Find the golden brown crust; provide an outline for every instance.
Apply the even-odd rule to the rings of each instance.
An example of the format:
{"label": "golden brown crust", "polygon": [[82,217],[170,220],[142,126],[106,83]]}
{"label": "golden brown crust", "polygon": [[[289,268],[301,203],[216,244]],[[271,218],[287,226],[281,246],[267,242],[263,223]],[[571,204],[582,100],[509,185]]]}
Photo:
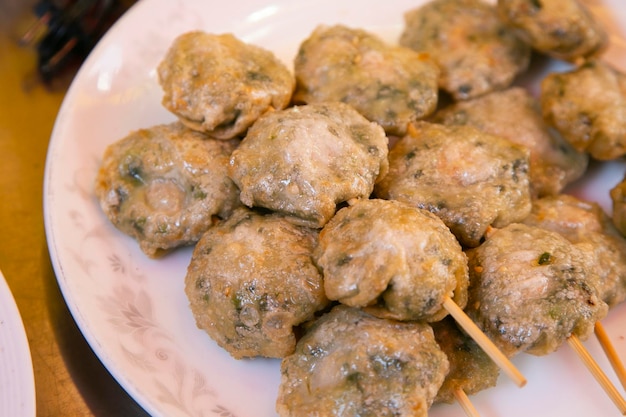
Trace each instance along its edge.
{"label": "golden brown crust", "polygon": [[515,30],[517,35],[535,49],[553,57],[573,62],[590,58],[601,54],[608,44],[608,34],[581,1],[577,0],[498,0],[497,6],[500,17]]}
{"label": "golden brown crust", "polygon": [[512,87],[505,90],[492,92],[474,99],[455,103],[438,112],[431,120],[448,125],[471,125],[487,133],[505,138],[514,143],[527,147],[530,152],[530,183],[533,196],[538,197],[558,194],[569,184],[582,177],[588,165],[588,155],[575,149],[559,135],[554,133],[543,119],[539,102],[521,87]]}
{"label": "golden brown crust", "polygon": [[175,39],[158,67],[158,77],[164,93],[162,104],[190,128],[211,134],[214,138],[229,139],[244,134],[248,127],[261,115],[272,109],[283,109],[290,103],[295,81],[289,69],[270,52],[254,45],[244,43],[231,34],[216,35],[199,31],[192,31],[181,35]]}
{"label": "golden brown crust", "polygon": [[430,211],[440,217],[464,246],[472,247],[477,246],[490,226],[501,227],[512,222],[520,221],[530,213],[531,201],[528,173],[529,150],[505,139],[482,132],[471,126],[447,126],[426,122],[417,122],[412,132],[401,139],[391,150],[389,156],[390,166],[388,175],[376,186],[375,194],[380,198],[399,200]]}
{"label": "golden brown crust", "polygon": [[545,355],[555,351],[573,333],[583,340],[593,333],[594,325],[608,313],[608,307],[600,297],[596,289],[597,275],[593,257],[557,233],[537,227],[516,223],[497,230],[489,236],[484,243],[468,252],[469,267],[471,284],[466,312],[507,356],[512,356],[522,351],[536,355]]}
{"label": "golden brown crust", "polygon": [[467,99],[510,86],[516,76],[528,67],[530,56],[530,48],[524,43],[499,19],[495,6],[480,0],[434,0],[405,13],[405,27],[400,38],[400,44],[420,52],[428,53],[438,64],[441,70],[440,87],[449,93],[457,100]]}
{"label": "golden brown crust", "polygon": [[241,202],[250,207],[262,207],[286,214],[293,222],[312,227],[322,227],[334,214],[338,204],[354,199],[369,197],[377,180],[386,174],[388,167],[388,140],[380,126],[367,120],[349,105],[337,101],[299,106],[266,114],[251,129],[231,158],[229,174],[241,190]]}
{"label": "golden brown crust", "polygon": [[364,30],[335,25],[336,26],[319,26],[301,45],[295,60],[295,73],[298,84],[293,101],[308,103],[330,101],[340,101],[351,105],[369,120],[379,123],[388,134],[404,135],[408,124],[432,113],[437,106],[439,69],[435,62],[426,54],[420,54],[408,48],[387,45],[376,36]]}
{"label": "golden brown crust", "polygon": [[428,325],[417,322],[398,322],[374,317],[359,310],[345,306],[339,306],[320,318],[298,343],[295,353],[285,358],[281,365],[281,381],[276,407],[280,417],[338,417],[351,416],[374,417],[426,417],[431,404],[448,370],[448,360],[435,341],[432,330]]}
{"label": "golden brown crust", "polygon": [[185,290],[198,327],[204,330],[223,348],[235,358],[260,356],[281,358],[293,352],[296,343],[295,326],[313,318],[315,312],[326,307],[327,300],[324,294],[321,275],[311,260],[311,253],[317,241],[317,230],[292,225],[279,215],[264,215],[240,207],[228,220],[217,225],[206,233],[196,246],[185,279]]}
{"label": "golden brown crust", "polygon": [[626,241],[615,228],[609,217],[597,203],[584,201],[574,196],[561,194],[557,196],[549,196],[533,201],[533,207],[530,215],[524,220],[525,224],[540,227],[560,233],[564,237],[584,250],[588,250],[595,259],[593,264],[599,277],[596,287],[600,296],[611,308],[626,299]]}
{"label": "golden brown crust", "polygon": [[458,328],[457,323],[449,316],[438,322],[432,324],[436,341],[447,356],[450,364],[450,370],[437,394],[435,402],[443,402],[451,404],[456,401],[455,391],[462,390],[466,395],[470,396],[496,385],[500,371],[499,367],[471,337]]}
{"label": "golden brown crust", "polygon": [[581,66],[566,72],[548,74],[541,83],[541,106],[543,115],[547,122],[578,150],[587,152],[594,158],[601,160],[610,160],[618,158],[626,154],[626,75],[603,61],[590,61]]}
{"label": "golden brown crust", "polygon": [[112,144],[106,149],[95,184],[95,193],[105,214],[116,227],[137,240],[143,252],[152,257],[157,257],[169,250],[180,246],[194,244],[214,222],[213,216],[228,217],[234,208],[240,205],[238,191],[235,185],[227,176],[227,166],[231,154],[238,144],[238,140],[225,141],[213,139],[175,122],[167,125],[158,125],[132,132],[124,138]]}
{"label": "golden brown crust", "polygon": [[465,305],[468,282],[467,261],[459,243],[440,219],[429,212],[398,201],[372,199],[362,201],[340,210],[322,230],[317,248],[314,253],[314,259],[323,272],[325,290],[328,297],[348,305],[365,308],[368,312],[379,317],[406,320],[436,321],[448,314],[443,305],[445,299],[451,297],[462,309]]}

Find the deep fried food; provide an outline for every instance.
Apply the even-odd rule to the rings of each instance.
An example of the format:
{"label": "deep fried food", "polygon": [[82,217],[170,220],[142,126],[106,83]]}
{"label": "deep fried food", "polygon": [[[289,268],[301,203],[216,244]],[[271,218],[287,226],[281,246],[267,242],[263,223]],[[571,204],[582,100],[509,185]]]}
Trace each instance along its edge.
{"label": "deep fried food", "polygon": [[236,358],[259,356],[280,358],[293,352],[296,341],[293,327],[313,318],[315,312],[324,308],[327,303],[320,274],[310,257],[317,240],[317,230],[294,225],[277,214],[262,215],[240,207],[228,220],[217,225],[208,231],[197,244],[187,271],[185,290],[198,327],[204,330],[223,348]]}
{"label": "deep fried food", "polygon": [[180,246],[194,244],[214,222],[213,216],[223,218],[228,217],[233,209],[239,205],[239,191],[226,174],[230,156],[239,141],[215,140],[175,122],[167,125],[159,125],[131,132],[128,136],[112,144],[106,149],[95,184],[95,193],[105,214],[118,229],[137,240],[143,252],[152,257],[156,257],[169,250]]}
{"label": "deep fried food", "polygon": [[612,205],[612,213],[611,217],[613,223],[623,236],[626,236],[626,178],[625,178],[617,184],[610,190],[610,194]]}
{"label": "deep fried food", "polygon": [[446,355],[450,364],[450,370],[437,394],[435,402],[453,403],[456,399],[455,391],[461,390],[467,395],[473,395],[481,391],[495,386],[500,372],[500,368],[475,341],[457,327],[457,323],[449,316],[442,320],[431,324],[437,342]]}
{"label": "deep fried food", "polygon": [[536,355],[546,355],[556,350],[569,337],[574,334],[584,341],[593,331],[595,323],[607,315],[608,307],[602,300],[596,289],[598,278],[595,258],[566,239],[558,233],[541,228],[514,223],[495,231],[478,247],[467,251],[470,275],[470,289],[466,312],[497,346],[509,357],[521,351]]}
{"label": "deep fried food", "polygon": [[375,316],[402,320],[415,320],[436,321],[448,314],[442,305],[446,297],[450,297],[462,308],[466,304],[468,280],[467,261],[460,245],[441,219],[429,212],[398,201],[373,199],[365,200],[340,210],[325,226],[320,234],[319,244],[314,253],[315,263],[323,270],[325,292],[329,298],[351,306],[362,307]]}
{"label": "deep fried food", "polygon": [[290,102],[295,84],[294,78],[288,68],[269,51],[254,45],[244,43],[231,34],[216,35],[199,31],[192,31],[181,35],[175,39],[158,67],[158,79],[164,93],[162,104],[190,128],[208,133],[216,138],[227,139],[242,135],[257,118],[269,110],[285,108]]}
{"label": "deep fried food", "polygon": [[353,199],[368,198],[372,192],[375,182],[385,175],[388,169],[388,140],[382,128],[374,122],[370,122],[350,106],[339,102],[304,105],[268,113],[255,123],[231,158],[229,174],[241,190],[241,201],[248,206],[257,206],[284,213],[295,223],[313,227],[322,227],[334,214],[338,204]]}
{"label": "deep fried food", "polygon": [[373,417],[426,417],[434,398],[448,371],[448,360],[435,341],[432,330],[429,325],[416,322],[399,322],[375,317],[357,309],[345,306],[337,306],[329,313],[319,318],[298,343],[295,353],[283,359],[281,366],[281,381],[277,402],[277,410],[280,417],[339,417],[350,416]]}
{"label": "deep fried food", "polygon": [[541,102],[542,112],[546,121],[562,134],[577,150],[587,152],[593,157],[600,160],[613,160],[626,154],[626,75],[603,61],[591,61],[578,68],[562,73],[551,73],[544,78],[541,85]]}
{"label": "deep fried food", "polygon": [[543,119],[539,102],[521,87],[512,87],[502,91],[496,91],[474,99],[455,103],[439,111],[432,120],[447,125],[471,125],[487,133],[499,136],[530,149],[530,166],[529,175],[532,195],[536,197],[559,194],[567,185],[582,177],[588,166],[588,155],[575,149],[559,135],[552,132]]}
{"label": "deep fried food", "polygon": [[500,16],[504,22],[514,28],[517,35],[535,49],[553,57],[569,61],[588,58],[600,54],[608,44],[608,36],[604,29],[580,0],[498,0],[497,7]]}
{"label": "deep fried food", "polygon": [[430,211],[440,217],[464,246],[474,247],[479,244],[489,226],[500,227],[516,221],[520,221],[530,213],[531,202],[528,172],[529,164],[529,153],[527,149],[502,138],[485,133],[471,126],[447,126],[425,122],[417,122],[414,129],[393,146],[389,154],[390,172],[376,187],[376,195],[381,198],[399,200]]}
{"label": "deep fried food", "polygon": [[405,27],[399,40],[400,44],[420,52],[427,53],[435,59],[441,69],[440,87],[449,93],[457,100],[473,98],[491,91],[505,88],[511,85],[516,76],[527,69],[530,58],[530,48],[523,42],[499,19],[495,6],[480,0],[433,0],[405,13]]}
{"label": "deep fried food", "polygon": [[426,54],[420,54],[408,48],[388,45],[376,36],[364,30],[335,25],[336,26],[319,26],[301,45],[295,60],[295,73],[297,84],[294,101],[307,103],[331,101],[340,101],[351,105],[368,119],[379,123],[387,133],[395,135],[404,135],[408,124],[432,113],[437,106],[439,69],[435,62]]}
{"label": "deep fried food", "polygon": [[609,217],[597,203],[584,201],[573,196],[564,195],[550,196],[534,200],[531,213],[523,222],[529,225],[542,227],[559,233],[571,242],[590,252],[596,259],[593,263],[599,276],[597,287],[600,296],[611,308],[626,299],[626,240],[621,236]]}

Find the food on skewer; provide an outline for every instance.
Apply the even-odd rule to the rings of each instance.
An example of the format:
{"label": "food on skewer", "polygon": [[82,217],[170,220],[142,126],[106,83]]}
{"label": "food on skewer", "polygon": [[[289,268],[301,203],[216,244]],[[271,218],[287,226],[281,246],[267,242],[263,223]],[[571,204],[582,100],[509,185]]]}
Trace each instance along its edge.
{"label": "food on skewer", "polygon": [[179,122],[133,131],[127,136],[107,147],[95,181],[95,193],[106,216],[120,230],[137,240],[142,251],[150,257],[158,257],[176,247],[194,244],[214,222],[214,217],[225,218],[239,205],[238,191],[235,185],[227,176],[227,169],[230,156],[239,141],[216,140],[186,127]]}
{"label": "food on skewer", "polygon": [[530,149],[529,175],[532,196],[556,195],[569,184],[582,177],[587,168],[589,158],[586,153],[577,151],[559,135],[553,133],[543,119],[539,102],[524,89],[520,87],[512,87],[505,90],[493,92],[471,100],[457,102],[439,110],[431,120],[446,125],[470,125],[490,134],[499,136]]}
{"label": "food on skewer", "polygon": [[348,305],[362,308],[369,313],[379,317],[407,320],[438,321],[450,313],[490,356],[520,387],[526,383],[525,379],[519,372],[467,318],[461,308],[465,306],[467,286],[467,266],[464,253],[453,235],[440,219],[428,211],[397,201],[374,199],[361,201],[340,210],[321,231],[318,245],[314,253],[314,261],[321,269],[324,279],[324,287],[328,297]]}
{"label": "food on skewer", "polygon": [[441,68],[440,87],[457,100],[462,100],[477,97],[488,92],[505,88],[511,85],[516,76],[528,68],[530,57],[530,48],[523,42],[499,19],[495,6],[480,0],[434,0],[405,13],[405,26],[398,43],[402,45],[431,55]]}
{"label": "food on skewer", "polygon": [[158,67],[158,80],[164,92],[162,102],[163,106],[177,116],[181,122],[193,129],[208,133],[218,139],[227,139],[243,135],[251,124],[260,116],[270,110],[286,108],[289,104],[295,85],[295,79],[290,71],[273,53],[258,46],[244,43],[231,34],[218,35],[199,31],[193,31],[182,34],[174,40]]}
{"label": "food on skewer", "polygon": [[[525,224],[545,228],[559,233],[571,242],[590,252],[595,259],[593,263],[599,276],[597,287],[599,295],[611,309],[626,299],[626,240],[621,236],[609,217],[597,203],[584,201],[569,195],[560,195],[542,198],[534,201],[531,213],[524,221]],[[626,371],[600,321],[594,325],[594,331],[598,338],[621,382],[626,388]]]}
{"label": "food on skewer", "polygon": [[[606,160],[625,154],[620,135],[625,86],[624,75],[600,62],[591,62],[572,72],[546,77],[541,105],[547,120],[559,129],[578,116],[577,137],[566,143],[548,132],[530,95],[520,88],[507,88],[528,63],[530,49],[497,20],[494,7],[478,0],[435,0],[406,14],[401,47],[387,46],[373,34],[339,25],[318,27],[302,45],[294,63],[298,86],[292,104],[308,103],[287,108],[296,80],[270,52],[243,43],[233,36],[190,32],[176,39],[158,69],[165,107],[179,117],[179,122],[132,133],[139,145],[145,135],[174,155],[187,154],[186,147],[213,147],[208,156],[214,188],[208,191],[193,176],[209,171],[196,160],[181,159],[186,169],[168,171],[169,158],[136,144],[117,151],[106,174],[119,170],[124,184],[102,192],[110,211],[151,257],[183,244],[197,243],[186,276],[186,292],[197,324],[235,358],[260,356],[284,358],[277,409],[281,417],[302,415],[425,416],[433,401],[464,403],[466,396],[496,384],[499,366],[521,385],[526,382],[506,357],[521,352],[549,354],[565,340],[585,355],[578,338],[586,338],[610,308],[625,299],[623,246],[594,207],[563,196],[538,199],[529,218],[532,197],[557,194],[585,171],[589,155]],[[194,237],[172,238],[181,222],[161,214],[190,204],[195,199],[205,200],[202,215],[184,212],[182,226],[193,224]],[[474,284],[468,312],[496,342],[497,349],[461,310],[467,299],[467,259],[454,235],[468,251]],[[588,102],[604,94],[609,99],[568,113],[562,97],[581,95],[577,88],[592,89]],[[431,123],[418,120],[435,110],[438,72],[442,73],[439,86],[459,101],[436,114]],[[625,415],[626,404],[586,353],[589,367]],[[385,132],[403,137],[389,154]],[[194,145],[170,145],[176,136],[194,137]],[[430,327],[415,320],[431,322],[448,361],[435,343]],[[317,318],[330,304],[329,298],[345,304]],[[590,56],[602,50],[601,44],[576,56]],[[457,330],[448,313],[476,340]],[[144,204],[124,209],[126,200]],[[142,217],[150,205],[157,215]],[[522,221],[564,234],[517,223]],[[195,223],[199,218],[204,224],[201,233]],[[189,128],[211,132],[212,138]],[[308,330],[298,342],[296,332]],[[242,142],[227,139],[247,135]],[[414,67],[399,66],[411,59]],[[554,219],[552,205],[560,206]]]}
{"label": "food on skewer", "polygon": [[431,324],[437,342],[448,358],[450,365],[450,370],[436,396],[435,402],[451,403],[458,401],[463,406],[465,399],[459,401],[459,396],[468,395],[473,395],[481,391],[495,386],[499,375],[499,368],[476,342],[459,329],[456,323],[449,316],[442,320]]}
{"label": "food on skewer", "polygon": [[550,196],[534,200],[531,214],[522,222],[528,225],[539,227],[557,232],[571,242],[588,251],[595,258],[591,264],[600,278],[596,285],[599,297],[611,308],[626,300],[626,241],[613,226],[609,217],[597,203],[584,201],[574,196],[564,195]]}
{"label": "food on skewer", "polygon": [[380,198],[399,200],[430,211],[440,217],[464,246],[473,247],[478,245],[489,227],[502,227],[512,222],[520,221],[530,213],[531,202],[528,172],[529,162],[529,151],[524,147],[516,145],[505,139],[482,132],[471,126],[447,126],[425,122],[417,122],[407,135],[398,141],[389,154],[389,174],[376,186],[375,195]]}
{"label": "food on skewer", "polygon": [[388,140],[381,126],[366,119],[350,106],[341,102],[306,104],[266,114],[253,125],[245,138],[232,155],[228,174],[241,190],[240,200],[249,207],[257,206],[286,214],[291,221],[302,225],[321,228],[335,213],[338,204],[355,199],[368,198],[372,192],[375,184],[388,172]]}
{"label": "food on skewer", "polygon": [[296,341],[294,327],[313,318],[316,312],[326,307],[328,301],[324,294],[321,275],[312,261],[311,254],[316,243],[318,231],[290,223],[279,214],[259,214],[242,206],[227,220],[210,229],[196,245],[185,279],[185,290],[190,302],[190,306],[199,328],[203,329],[223,348],[235,358],[261,356],[281,358],[293,352]]}
{"label": "food on skewer", "polygon": [[551,73],[544,78],[541,84],[541,102],[542,112],[547,122],[578,150],[587,152],[594,158],[600,160],[610,160],[618,158],[626,154],[626,74],[602,61],[590,61],[575,69],[561,73]]}
{"label": "food on skewer", "polygon": [[582,1],[576,0],[498,0],[497,9],[502,20],[515,29],[516,34],[534,49],[556,58],[568,61],[575,61],[595,56],[603,52],[608,43],[608,36],[604,29],[584,5]]}
{"label": "food on skewer", "polygon": [[362,307],[371,314],[381,317],[404,320],[438,321],[448,314],[443,305],[444,298],[451,297],[461,308],[465,306],[468,281],[467,259],[460,245],[441,220],[430,212],[396,201],[371,199],[340,209],[321,231],[318,245],[314,252],[314,260],[323,273],[325,293],[329,298],[354,307]]}
{"label": "food on skewer", "polygon": [[542,228],[519,224],[511,224],[503,228],[493,231],[479,247],[466,251],[469,263],[470,279],[469,299],[466,312],[506,355],[512,356],[520,352],[543,355],[553,352],[573,333],[583,340],[593,331],[594,324],[607,314],[608,307],[596,290],[599,278],[596,271],[595,260],[587,251],[576,246],[559,234]]}
{"label": "food on skewer", "polygon": [[596,288],[599,278],[596,272],[595,259],[588,251],[570,242],[558,233],[542,228],[515,223],[492,232],[480,246],[467,251],[471,280],[466,312],[506,355],[512,356],[521,352],[537,355],[544,355],[554,352],[567,340],[621,412],[626,416],[626,402],[586,350],[582,343],[594,330],[594,325],[608,313],[608,306],[600,297]]}
{"label": "food on skewer", "polygon": [[283,359],[281,366],[281,380],[277,402],[277,410],[280,417],[308,416],[313,417],[341,417],[345,416],[382,417],[425,417],[448,371],[448,360],[435,341],[431,327],[420,322],[401,322],[374,317],[356,308],[340,305],[317,320],[298,343],[295,352]]}
{"label": "food on skewer", "polygon": [[364,30],[351,28],[341,25],[317,27],[310,37],[303,41],[296,56],[294,67],[297,85],[293,100],[297,103],[306,103],[340,101],[351,105],[369,120],[379,123],[388,134],[400,136],[406,134],[407,125],[434,112],[438,99],[439,66],[426,54],[420,54],[408,48],[388,45],[378,37]]}

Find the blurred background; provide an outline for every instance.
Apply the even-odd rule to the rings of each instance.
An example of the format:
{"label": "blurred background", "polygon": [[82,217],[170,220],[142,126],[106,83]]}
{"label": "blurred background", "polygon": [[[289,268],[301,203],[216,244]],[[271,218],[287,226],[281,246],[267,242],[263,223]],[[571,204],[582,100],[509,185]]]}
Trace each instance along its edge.
{"label": "blurred background", "polygon": [[43,220],[43,181],[47,147],[57,114],[69,85],[82,60],[106,30],[134,2],[85,0],[65,1],[0,0],[0,267],[14,296],[22,317],[30,346],[36,389],[37,416],[143,416],[147,415],[115,381],[93,353],[80,332],[66,306],[57,284],[48,253]]}

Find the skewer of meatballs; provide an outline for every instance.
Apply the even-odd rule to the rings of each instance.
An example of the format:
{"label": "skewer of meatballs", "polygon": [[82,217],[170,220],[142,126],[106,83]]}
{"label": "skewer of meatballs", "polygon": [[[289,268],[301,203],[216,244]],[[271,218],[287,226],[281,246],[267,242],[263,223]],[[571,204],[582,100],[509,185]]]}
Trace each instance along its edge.
{"label": "skewer of meatballs", "polygon": [[[584,355],[580,342],[595,331],[602,340],[601,318],[626,298],[625,185],[614,187],[612,220],[597,205],[561,193],[584,174],[591,158],[604,161],[622,156],[626,89],[625,75],[600,60],[608,37],[578,1],[499,1],[495,6],[476,0],[434,0],[405,14],[405,27],[397,46],[390,46],[369,32],[340,25],[318,27],[301,45],[294,62],[294,74],[269,52],[231,36],[192,32],[179,36],[158,68],[164,106],[180,119],[175,123],[138,130],[106,150],[95,188],[104,213],[117,228],[135,239],[148,257],[160,257],[180,246],[196,245],[184,281],[195,322],[235,358],[264,357],[283,358],[277,410],[281,416],[387,415],[426,416],[433,402],[459,402],[470,417],[479,415],[466,396],[495,385],[501,368],[521,386],[526,381],[508,359],[519,353],[548,354],[567,341]],[[513,82],[528,69],[532,50],[579,65],[570,71],[546,76],[538,99]],[[623,415],[626,403],[599,368],[589,366]],[[505,299],[523,294],[536,307],[520,311]],[[626,379],[616,354],[611,359],[623,384]],[[568,18],[575,18],[580,26],[567,25]],[[559,27],[557,37],[545,27]]]}

